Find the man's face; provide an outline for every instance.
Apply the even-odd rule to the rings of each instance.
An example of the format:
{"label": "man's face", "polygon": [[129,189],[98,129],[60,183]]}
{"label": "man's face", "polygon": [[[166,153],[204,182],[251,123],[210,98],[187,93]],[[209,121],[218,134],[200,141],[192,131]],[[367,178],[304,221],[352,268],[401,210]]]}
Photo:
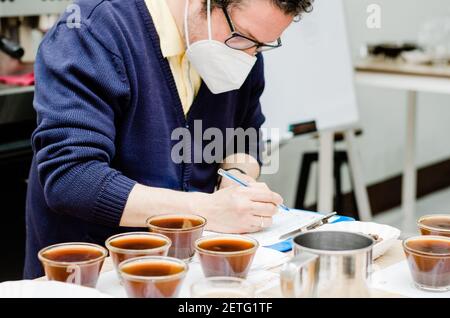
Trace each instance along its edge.
{"label": "man's face", "polygon": [[[242,0],[239,5],[228,8],[228,12],[236,30],[238,33],[261,43],[271,43],[276,41],[293,21],[293,16],[287,15],[268,0]],[[213,39],[224,43],[231,35],[230,27],[222,10],[215,8],[212,13],[212,23]],[[207,21],[205,15],[198,16],[189,24],[194,26],[191,35],[191,43],[208,38],[207,29]],[[256,54],[256,48],[252,48],[244,51],[251,55]],[[204,0],[197,0],[201,6]]]}

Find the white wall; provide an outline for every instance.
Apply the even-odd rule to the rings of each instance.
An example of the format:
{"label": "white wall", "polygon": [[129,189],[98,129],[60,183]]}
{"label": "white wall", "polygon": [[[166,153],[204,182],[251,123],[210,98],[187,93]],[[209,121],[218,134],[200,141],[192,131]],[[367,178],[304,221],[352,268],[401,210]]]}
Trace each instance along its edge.
{"label": "white wall", "polygon": [[[361,118],[361,125],[364,131],[364,136],[360,138],[359,143],[364,167],[365,177],[370,185],[401,173],[403,160],[405,128],[406,104],[406,93],[398,91],[357,86],[357,92]],[[353,57],[358,57],[360,47],[366,43],[374,43],[382,41],[415,41],[421,24],[436,16],[450,15],[450,0],[345,0],[347,19]],[[420,93],[419,97],[418,128],[418,166],[424,166],[450,158],[450,96]],[[301,153],[308,149],[314,149],[315,141],[303,137],[292,142],[280,151],[281,160],[280,171],[277,175],[263,177],[264,181],[269,183],[271,187],[282,194],[289,205],[293,205],[300,162]],[[382,29],[367,29],[366,24],[367,15],[366,10],[368,5],[374,3],[379,4],[382,9]],[[314,183],[308,197],[308,203],[314,202]]]}

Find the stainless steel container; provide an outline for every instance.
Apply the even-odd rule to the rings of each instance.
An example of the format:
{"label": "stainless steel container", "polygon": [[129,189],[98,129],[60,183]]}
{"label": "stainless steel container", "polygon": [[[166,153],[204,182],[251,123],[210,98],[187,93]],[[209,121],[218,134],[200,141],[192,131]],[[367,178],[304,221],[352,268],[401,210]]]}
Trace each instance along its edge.
{"label": "stainless steel container", "polygon": [[281,274],[281,284],[282,292],[285,297],[312,297],[323,298],[346,297],[352,298],[359,297],[369,297],[368,279],[370,275],[372,262],[372,249],[374,242],[371,237],[361,234],[347,232],[327,231],[315,231],[298,235],[293,241],[295,257],[283,267]]}

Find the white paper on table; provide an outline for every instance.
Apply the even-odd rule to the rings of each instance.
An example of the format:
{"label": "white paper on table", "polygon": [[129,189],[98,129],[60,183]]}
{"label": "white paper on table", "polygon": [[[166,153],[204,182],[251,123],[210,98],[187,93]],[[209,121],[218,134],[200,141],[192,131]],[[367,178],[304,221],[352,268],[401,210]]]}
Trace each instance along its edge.
{"label": "white paper on table", "polygon": [[99,292],[98,290],[73,284],[68,284],[56,281],[38,280],[21,280],[19,281],[11,281],[0,283],[0,299],[5,298],[109,298],[112,296]]}
{"label": "white paper on table", "polygon": [[[270,249],[261,247],[257,251],[247,279],[256,287],[257,293],[262,292],[275,286],[279,283],[279,275],[269,271],[268,270],[279,266],[287,262],[289,258],[286,254]],[[120,283],[116,271],[111,271],[101,274],[97,286],[97,290],[114,297],[123,298],[127,297],[124,288]],[[205,277],[202,270],[198,257],[196,255],[193,260],[189,264],[189,270],[183,283],[179,296],[181,298],[185,298],[190,297],[190,288],[193,283]]]}
{"label": "white paper on table", "polygon": [[412,298],[450,298],[450,292],[430,292],[418,289],[414,285],[407,261],[403,261],[401,262],[376,272],[372,274],[371,283],[371,287],[375,289],[382,290],[387,292]]}
{"label": "white paper on table", "polygon": [[[321,219],[323,215],[318,213],[296,210],[291,209],[289,212],[280,210],[280,212],[273,217],[273,224],[270,228],[266,228],[257,233],[247,234],[248,236],[258,240],[261,246],[270,246],[284,241],[286,239],[281,239],[281,236],[292,232],[309,225]],[[213,235],[218,233],[207,231],[204,235]]]}

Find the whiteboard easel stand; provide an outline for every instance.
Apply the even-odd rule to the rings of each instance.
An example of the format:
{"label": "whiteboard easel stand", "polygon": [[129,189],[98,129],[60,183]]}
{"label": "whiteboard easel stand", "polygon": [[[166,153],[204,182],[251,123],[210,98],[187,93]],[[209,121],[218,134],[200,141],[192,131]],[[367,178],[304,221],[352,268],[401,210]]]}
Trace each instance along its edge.
{"label": "whiteboard easel stand", "polygon": [[[337,131],[344,132],[344,138],[346,142],[346,149],[348,156],[351,177],[353,182],[357,206],[361,221],[371,221],[372,217],[371,209],[365,181],[363,174],[363,170],[359,152],[356,142],[354,127],[349,127],[342,129],[324,130],[319,132],[319,149],[318,190],[318,211],[324,213],[329,212],[333,212],[334,186],[334,137]],[[269,147],[265,148],[269,155],[287,144],[296,136],[290,135],[282,137],[280,141],[276,142],[269,141]]]}
{"label": "whiteboard easel stand", "polygon": [[416,195],[417,191],[417,177],[415,157],[416,149],[416,134],[417,100],[417,91],[407,91],[407,114],[406,137],[404,164],[404,176],[402,182],[402,208],[404,216],[404,222],[403,229],[414,220],[414,216]]}
{"label": "whiteboard easel stand", "polygon": [[319,184],[318,207],[320,212],[332,212],[334,195],[334,178],[333,173],[334,157],[334,132],[344,132],[348,148],[349,162],[360,218],[364,220],[371,220],[371,214],[366,187],[364,182],[360,159],[358,153],[353,129],[359,120],[356,94],[354,86],[354,75],[345,16],[344,4],[342,0],[318,1],[314,3],[314,10],[298,23],[294,23],[283,33],[283,39],[287,44],[283,50],[276,50],[264,55],[265,61],[266,89],[261,99],[263,105],[268,105],[264,112],[267,118],[266,127],[286,127],[312,121],[317,123],[316,130],[319,134]]}
{"label": "whiteboard easel stand", "polygon": [[325,212],[333,212],[333,201],[334,193],[333,189],[334,181],[333,173],[334,159],[334,131],[330,130],[319,132],[319,158],[318,181],[318,211]]}

